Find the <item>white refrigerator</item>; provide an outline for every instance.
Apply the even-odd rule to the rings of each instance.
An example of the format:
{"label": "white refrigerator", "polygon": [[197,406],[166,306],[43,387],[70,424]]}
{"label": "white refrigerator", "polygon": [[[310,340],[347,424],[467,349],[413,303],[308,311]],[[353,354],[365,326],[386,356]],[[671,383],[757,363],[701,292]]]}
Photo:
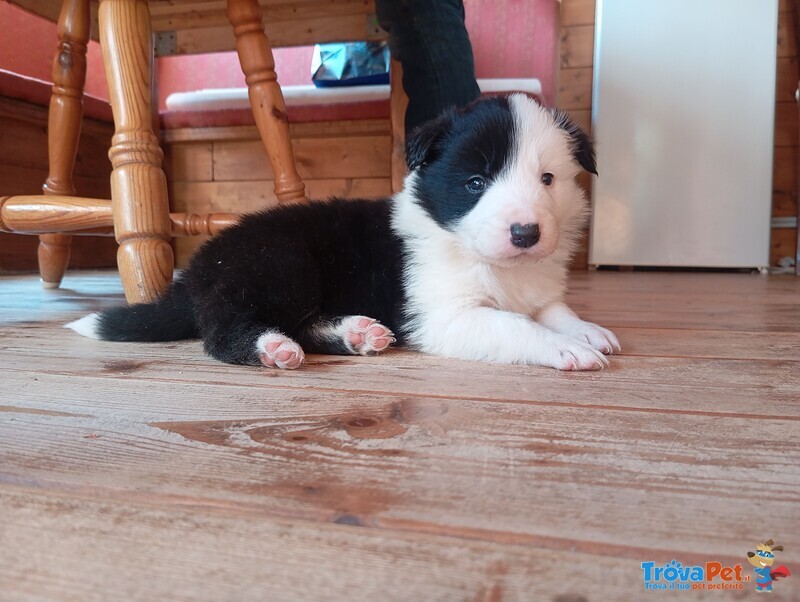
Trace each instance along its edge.
{"label": "white refrigerator", "polygon": [[589,265],[762,268],[769,264],[773,155],[778,0],[597,0],[593,100],[593,132],[597,147],[599,177],[593,181]]}

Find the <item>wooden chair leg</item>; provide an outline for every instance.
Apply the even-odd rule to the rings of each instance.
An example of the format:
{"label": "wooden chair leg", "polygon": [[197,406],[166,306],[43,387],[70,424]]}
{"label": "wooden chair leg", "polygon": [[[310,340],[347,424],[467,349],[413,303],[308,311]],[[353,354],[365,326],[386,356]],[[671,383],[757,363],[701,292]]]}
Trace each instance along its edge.
{"label": "wooden chair leg", "polygon": [[228,17],[234,29],[239,60],[246,78],[250,102],[256,123],[275,174],[275,192],[279,202],[306,201],[304,185],[296,171],[284,101],[274,68],[274,61],[269,41],[264,31],[261,10],[257,0],[228,0]]}
{"label": "wooden chair leg", "polygon": [[151,125],[151,97],[152,43],[150,15],[147,0],[101,0],[99,14],[100,39],[115,125],[115,133],[109,155],[112,164],[111,189],[115,236],[120,245],[117,256],[119,269],[127,300],[131,303],[148,302],[157,297],[171,281],[174,264],[173,250],[169,242],[171,232],[166,179],[162,168],[163,154]]}
{"label": "wooden chair leg", "polygon": [[43,234],[39,236],[38,257],[38,263],[42,286],[46,289],[55,289],[59,287],[67,269],[70,257],[72,236],[65,234],[55,233],[53,234]]}
{"label": "wooden chair leg", "polygon": [[[90,28],[90,0],[64,0],[58,22],[58,44],[53,63],[52,76],[54,82],[49,110],[48,134],[49,174],[42,190],[47,195],[74,195],[73,172],[78,146],[82,121],[82,101],[86,75],[86,57]],[[44,288],[58,288],[69,264],[71,236],[64,234],[47,234],[41,236],[38,253],[39,268]]]}

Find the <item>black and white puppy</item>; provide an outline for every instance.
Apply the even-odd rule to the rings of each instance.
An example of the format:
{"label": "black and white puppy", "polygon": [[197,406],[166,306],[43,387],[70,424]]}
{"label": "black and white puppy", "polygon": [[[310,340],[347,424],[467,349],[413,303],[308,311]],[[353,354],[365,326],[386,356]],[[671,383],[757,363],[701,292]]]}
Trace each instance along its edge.
{"label": "black and white puppy", "polygon": [[601,369],[619,345],[612,332],[578,318],[563,302],[569,261],[587,217],[586,199],[574,180],[581,168],[596,173],[591,140],[562,113],[546,109],[522,94],[479,100],[464,109],[450,111],[420,129],[409,139],[407,157],[409,171],[403,191],[385,200],[332,200],[276,208],[248,216],[204,245],[162,297],[153,303],[121,307],[87,316],[67,326],[86,336],[113,341],[162,341],[202,337],[206,352],[221,361],[291,369],[301,366],[305,353],[368,354],[383,351],[395,341],[421,351],[454,358],[547,366],[565,370]]}

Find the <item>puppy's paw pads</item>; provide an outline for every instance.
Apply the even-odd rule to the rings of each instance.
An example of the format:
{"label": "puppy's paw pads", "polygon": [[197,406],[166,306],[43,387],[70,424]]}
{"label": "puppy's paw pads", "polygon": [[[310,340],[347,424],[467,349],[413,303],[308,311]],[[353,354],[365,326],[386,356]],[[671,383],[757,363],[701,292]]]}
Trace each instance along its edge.
{"label": "puppy's paw pads", "polygon": [[554,365],[555,368],[566,371],[585,370],[599,370],[609,365],[608,361],[603,354],[589,345],[575,341],[576,342],[566,342],[558,345],[556,351],[557,356]]}
{"label": "puppy's paw pads", "polygon": [[604,354],[609,355],[621,351],[620,345],[616,336],[609,330],[592,323],[585,322],[568,334],[582,342],[588,343],[590,346]]}
{"label": "puppy's paw pads", "polygon": [[257,340],[257,346],[260,360],[263,365],[270,367],[275,367],[281,369],[298,369],[305,359],[304,353],[301,347],[293,340],[279,333],[265,333]]}
{"label": "puppy's paw pads", "polygon": [[365,316],[350,316],[343,319],[341,324],[344,334],[344,338],[357,354],[366,355],[380,353],[390,346],[396,340],[392,332],[386,327],[376,320]]}

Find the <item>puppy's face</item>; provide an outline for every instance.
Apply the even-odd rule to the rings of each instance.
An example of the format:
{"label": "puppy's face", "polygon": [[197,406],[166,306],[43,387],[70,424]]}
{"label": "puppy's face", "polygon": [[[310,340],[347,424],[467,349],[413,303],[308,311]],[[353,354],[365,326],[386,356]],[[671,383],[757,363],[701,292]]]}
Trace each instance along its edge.
{"label": "puppy's face", "polygon": [[555,252],[565,234],[571,235],[582,226],[585,204],[582,193],[573,180],[582,168],[596,174],[593,150],[589,138],[562,114],[544,108],[526,96],[520,94],[481,100],[460,111],[449,112],[418,130],[409,140],[407,157],[410,170],[416,174],[413,183],[415,197],[439,226],[452,233],[464,248],[488,262],[502,264],[541,259]]}

